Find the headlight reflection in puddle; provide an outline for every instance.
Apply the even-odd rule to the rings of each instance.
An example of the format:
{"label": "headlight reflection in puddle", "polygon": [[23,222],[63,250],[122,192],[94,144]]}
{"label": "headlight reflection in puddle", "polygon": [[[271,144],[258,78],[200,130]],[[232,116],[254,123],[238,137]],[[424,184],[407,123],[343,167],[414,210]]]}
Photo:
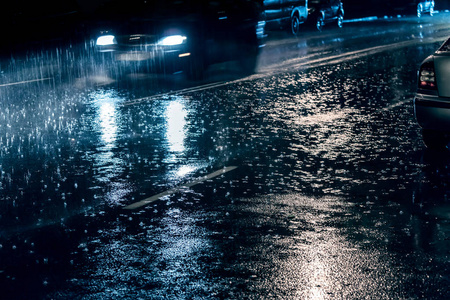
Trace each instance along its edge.
{"label": "headlight reflection in puddle", "polygon": [[116,205],[122,201],[127,195],[131,191],[129,182],[123,178],[126,163],[117,153],[117,142],[120,129],[122,127],[120,123],[121,117],[121,113],[118,106],[124,99],[119,96],[115,90],[101,90],[94,91],[91,95],[94,112],[92,117],[93,129],[98,133],[99,143],[95,152],[91,153],[92,157],[86,157],[92,161],[97,173],[95,177],[97,181],[107,185],[106,189],[107,193],[105,196],[107,202]]}

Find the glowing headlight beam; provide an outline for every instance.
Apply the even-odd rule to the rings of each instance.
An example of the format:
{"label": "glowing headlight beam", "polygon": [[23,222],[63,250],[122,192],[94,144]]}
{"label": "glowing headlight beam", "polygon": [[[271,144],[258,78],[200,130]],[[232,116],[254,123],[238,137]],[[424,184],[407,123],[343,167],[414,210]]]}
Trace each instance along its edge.
{"label": "glowing headlight beam", "polygon": [[117,42],[114,35],[105,35],[97,38],[96,45],[100,46],[104,46],[117,44]]}
{"label": "glowing headlight beam", "polygon": [[166,46],[173,46],[182,44],[187,39],[186,36],[178,35],[171,35],[173,36],[168,36],[164,38],[161,39],[158,43],[159,45]]}

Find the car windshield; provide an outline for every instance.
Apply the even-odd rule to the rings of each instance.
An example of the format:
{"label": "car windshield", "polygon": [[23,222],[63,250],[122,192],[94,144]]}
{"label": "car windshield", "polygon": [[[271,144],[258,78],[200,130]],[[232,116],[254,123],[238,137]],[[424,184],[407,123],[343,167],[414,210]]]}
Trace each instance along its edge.
{"label": "car windshield", "polygon": [[137,16],[140,14],[148,16],[152,15],[156,17],[170,14],[173,15],[181,12],[188,13],[195,11],[196,6],[195,5],[197,2],[189,0],[181,0],[159,1],[151,0],[147,1],[143,0],[113,0],[107,2],[98,9],[99,13],[110,15],[122,15],[120,16],[129,15]]}

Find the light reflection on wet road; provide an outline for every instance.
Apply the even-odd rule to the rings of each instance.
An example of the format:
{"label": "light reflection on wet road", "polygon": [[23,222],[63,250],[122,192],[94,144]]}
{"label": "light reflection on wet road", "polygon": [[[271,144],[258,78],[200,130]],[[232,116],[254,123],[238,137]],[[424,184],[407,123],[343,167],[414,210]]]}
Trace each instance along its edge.
{"label": "light reflection on wet road", "polygon": [[[375,30],[351,24],[337,38],[335,29],[320,34],[308,33],[298,39],[275,38],[269,41],[260,63],[261,72],[249,78],[225,78],[219,66],[209,70],[214,86],[196,88],[178,78],[143,77],[138,80],[122,79],[118,82],[102,79],[100,87],[92,83],[93,76],[79,79],[61,74],[49,82],[39,81],[24,85],[1,86],[0,139],[0,192],[1,198],[0,283],[10,298],[102,299],[144,298],[149,299],[356,299],[449,298],[449,254],[448,153],[431,153],[424,150],[413,115],[411,101],[415,89],[417,65],[439,45],[439,38],[426,39],[450,33],[448,24],[437,17],[434,26],[408,19],[368,25]],[[122,210],[123,206],[155,195],[226,166],[235,166],[239,168],[193,187],[188,187],[132,212]],[[383,40],[382,45],[396,45],[382,51],[349,53],[381,45],[372,36],[373,32]],[[277,51],[283,53],[282,63],[269,61]],[[43,73],[54,67],[48,64],[44,68],[29,67]],[[17,70],[17,80],[33,80]],[[398,40],[399,32],[410,32],[403,40]],[[308,66],[308,59],[316,62]]]}

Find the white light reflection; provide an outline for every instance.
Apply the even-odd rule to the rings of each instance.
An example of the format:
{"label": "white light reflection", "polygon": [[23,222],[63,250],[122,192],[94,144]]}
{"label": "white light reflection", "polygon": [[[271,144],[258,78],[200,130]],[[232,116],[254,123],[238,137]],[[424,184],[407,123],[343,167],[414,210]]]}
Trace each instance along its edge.
{"label": "white light reflection", "polygon": [[96,124],[96,128],[100,134],[100,139],[102,143],[100,148],[107,156],[111,158],[113,154],[110,150],[114,148],[116,143],[118,132],[118,117],[117,104],[123,101],[114,91],[110,90],[97,90],[91,94],[91,95],[96,112],[95,117],[94,124]]}
{"label": "white light reflection", "polygon": [[317,252],[314,256],[312,261],[310,265],[310,273],[307,292],[307,299],[326,299],[326,291],[332,286],[332,282],[329,281],[330,273],[330,266],[327,265],[325,258],[328,253],[323,253]]}
{"label": "white light reflection", "polygon": [[192,173],[197,170],[198,167],[193,166],[189,165],[186,165],[179,167],[175,174],[176,177],[184,177]]}
{"label": "white light reflection", "polygon": [[186,136],[185,129],[187,122],[187,114],[184,103],[179,99],[177,101],[171,102],[167,108],[166,112],[167,124],[167,131],[166,133],[170,152],[181,153],[185,151],[185,140]]}
{"label": "white light reflection", "polygon": [[125,169],[125,162],[115,152],[120,124],[119,125],[120,115],[120,111],[117,106],[124,100],[113,90],[98,90],[91,93],[92,102],[95,112],[93,119],[94,129],[99,133],[99,144],[96,150],[89,159],[93,161],[96,172],[95,180],[107,185],[106,201],[114,205],[119,204],[129,192],[129,183],[125,181],[121,176]]}
{"label": "white light reflection", "polygon": [[[165,158],[164,163],[171,164],[186,163],[188,132],[189,119],[188,116],[188,110],[186,107],[186,101],[181,97],[177,97],[176,99],[168,104],[165,114],[166,120],[166,135],[168,152],[168,156]],[[205,162],[196,161],[193,164],[191,159],[189,164],[185,164],[181,165],[167,175],[172,179],[178,180],[191,174],[207,165]]]}
{"label": "white light reflection", "polygon": [[101,139],[103,140],[105,147],[110,149],[114,147],[117,137],[118,125],[117,127],[116,113],[117,115],[115,104],[110,101],[101,101],[99,108],[99,122],[101,135]]}

